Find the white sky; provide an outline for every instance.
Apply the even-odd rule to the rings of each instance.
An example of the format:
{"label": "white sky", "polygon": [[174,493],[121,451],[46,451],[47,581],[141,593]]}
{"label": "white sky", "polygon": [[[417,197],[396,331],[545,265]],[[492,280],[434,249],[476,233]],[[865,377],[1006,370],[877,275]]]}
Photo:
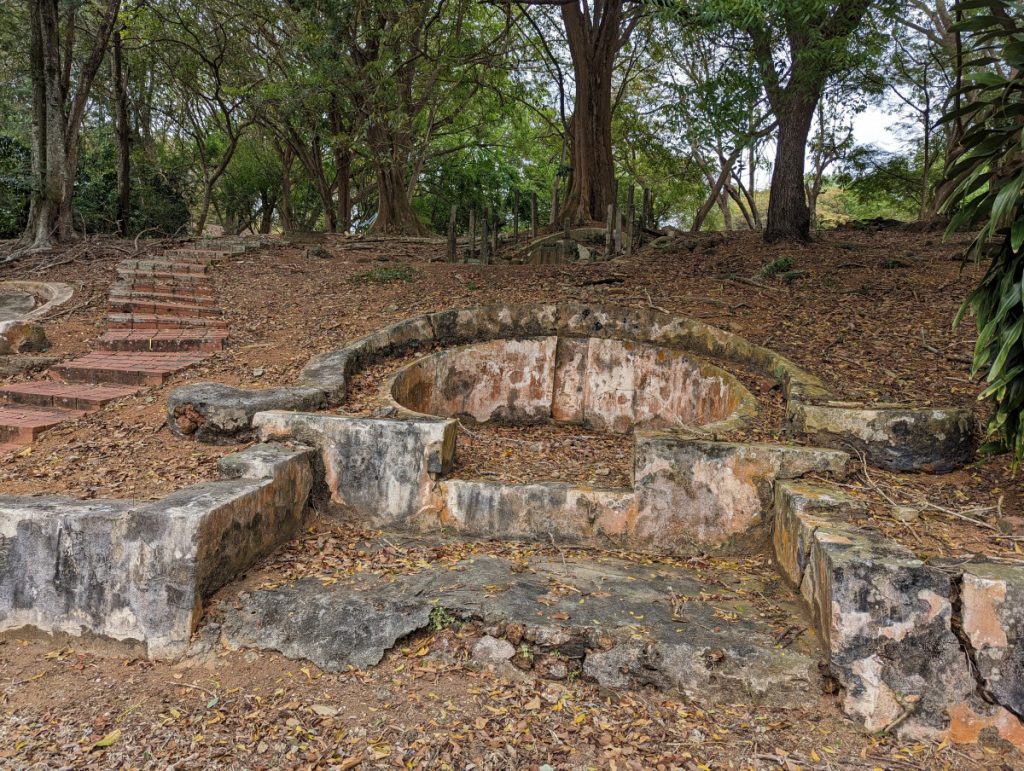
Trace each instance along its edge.
{"label": "white sky", "polygon": [[884,150],[892,152],[901,149],[901,143],[894,133],[896,123],[899,119],[899,115],[889,115],[878,107],[872,106],[855,116],[853,123],[855,140],[859,144],[873,144]]}

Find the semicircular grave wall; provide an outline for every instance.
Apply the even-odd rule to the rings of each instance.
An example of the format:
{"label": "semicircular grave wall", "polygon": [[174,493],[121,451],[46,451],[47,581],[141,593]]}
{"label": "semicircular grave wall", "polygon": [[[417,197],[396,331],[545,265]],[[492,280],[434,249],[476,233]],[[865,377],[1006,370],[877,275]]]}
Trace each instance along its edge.
{"label": "semicircular grave wall", "polygon": [[583,425],[596,430],[625,434],[634,429],[661,429],[703,427],[716,434],[734,428],[756,412],[756,401],[746,388],[727,372],[696,360],[678,349],[613,339],[549,337],[508,340],[500,339],[436,351],[402,368],[392,379],[387,393],[399,407],[420,414],[488,422],[524,424],[550,421]]}

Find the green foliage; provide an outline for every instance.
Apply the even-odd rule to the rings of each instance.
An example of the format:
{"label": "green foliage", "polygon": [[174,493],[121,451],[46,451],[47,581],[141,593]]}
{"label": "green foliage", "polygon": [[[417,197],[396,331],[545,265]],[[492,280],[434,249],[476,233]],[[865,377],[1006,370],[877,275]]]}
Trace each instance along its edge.
{"label": "green foliage", "polygon": [[768,278],[791,271],[794,264],[792,259],[787,256],[783,256],[777,258],[762,266],[758,272],[758,276],[762,278]]}
{"label": "green foliage", "polygon": [[429,626],[432,631],[438,632],[450,628],[458,626],[460,622],[458,618],[450,613],[442,606],[435,606],[431,611],[429,615]]}
{"label": "green foliage", "polygon": [[987,426],[993,447],[1011,451],[1017,464],[1024,456],[1024,299],[1024,165],[1022,159],[1024,133],[1024,24],[1018,3],[1007,0],[969,0],[959,5],[967,15],[960,27],[970,51],[959,110],[954,107],[944,118],[948,121],[963,121],[966,129],[961,143],[965,151],[946,168],[946,177],[959,182],[946,210],[954,213],[949,226],[950,233],[969,225],[981,228],[967,253],[977,259],[988,259],[988,268],[978,287],[968,297],[957,316],[957,324],[969,310],[975,315],[978,331],[971,373],[985,370],[987,386],[979,397],[992,400],[995,410]]}
{"label": "green foliage", "polygon": [[20,236],[26,226],[31,188],[31,155],[29,149],[11,137],[0,135],[0,238],[14,238]]}
{"label": "green foliage", "polygon": [[355,275],[352,279],[354,283],[367,284],[384,284],[398,281],[411,282],[418,278],[418,273],[408,265],[398,265],[390,267],[377,266],[366,272]]}

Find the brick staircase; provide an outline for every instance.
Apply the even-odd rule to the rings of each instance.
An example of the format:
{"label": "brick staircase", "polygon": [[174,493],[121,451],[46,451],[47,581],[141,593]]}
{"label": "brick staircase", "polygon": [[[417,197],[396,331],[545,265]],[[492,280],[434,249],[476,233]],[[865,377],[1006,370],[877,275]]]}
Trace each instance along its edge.
{"label": "brick staircase", "polygon": [[106,332],[98,341],[94,351],[55,366],[46,373],[47,379],[21,382],[0,387],[0,457],[18,451],[48,429],[60,423],[97,410],[112,401],[161,384],[171,375],[199,362],[226,345],[229,330],[216,303],[209,277],[210,267],[230,255],[246,251],[246,244],[217,243],[215,247],[197,241],[152,257],[125,260],[117,266],[118,281],[110,290]]}

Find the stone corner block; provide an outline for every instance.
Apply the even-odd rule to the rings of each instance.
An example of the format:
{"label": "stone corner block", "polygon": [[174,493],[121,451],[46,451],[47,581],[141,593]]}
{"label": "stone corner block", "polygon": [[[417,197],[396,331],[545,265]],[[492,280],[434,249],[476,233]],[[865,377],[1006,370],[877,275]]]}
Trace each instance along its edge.
{"label": "stone corner block", "polygon": [[801,585],[801,594],[807,600],[827,653],[830,671],[843,688],[843,710],[874,732],[897,727],[902,736],[939,737],[949,726],[948,706],[966,700],[975,690],[967,659],[952,628],[954,589],[949,575],[916,559],[912,553],[875,532],[844,525],[819,525],[813,532],[809,561]]}
{"label": "stone corner block", "polygon": [[638,543],[666,548],[689,544],[729,551],[743,551],[763,545],[773,503],[775,482],[779,479],[792,479],[811,473],[845,474],[849,459],[846,453],[828,449],[733,443],[682,439],[665,434],[637,432],[635,436],[634,473],[637,513],[635,539]]}
{"label": "stone corner block", "polygon": [[324,468],[329,498],[325,503],[332,509],[354,515],[372,527],[409,525],[422,510],[439,506],[434,488],[437,478],[453,469],[457,421],[437,419],[393,420],[272,411],[257,414],[253,421],[263,441],[294,440],[317,448]]}
{"label": "stone corner block", "polygon": [[326,406],[326,397],[320,389],[308,387],[288,387],[257,390],[239,388],[219,383],[207,382],[183,386],[173,390],[168,399],[168,425],[176,435],[191,436],[206,443],[233,443],[250,439],[254,434],[252,419],[256,413],[272,409],[285,409],[314,410]]}
{"label": "stone corner block", "polygon": [[832,488],[799,481],[785,481],[776,483],[772,532],[772,551],[780,571],[792,586],[799,588],[808,562],[814,531],[821,525],[834,525],[838,522],[846,522],[863,518],[866,514],[866,504],[862,501]]}
{"label": "stone corner block", "polygon": [[961,467],[973,460],[976,442],[974,417],[967,408],[914,408],[890,405],[873,407],[835,401],[819,402],[791,399],[787,407],[787,418],[792,428],[816,443],[862,453],[872,465],[899,472],[916,471],[944,473]]}

